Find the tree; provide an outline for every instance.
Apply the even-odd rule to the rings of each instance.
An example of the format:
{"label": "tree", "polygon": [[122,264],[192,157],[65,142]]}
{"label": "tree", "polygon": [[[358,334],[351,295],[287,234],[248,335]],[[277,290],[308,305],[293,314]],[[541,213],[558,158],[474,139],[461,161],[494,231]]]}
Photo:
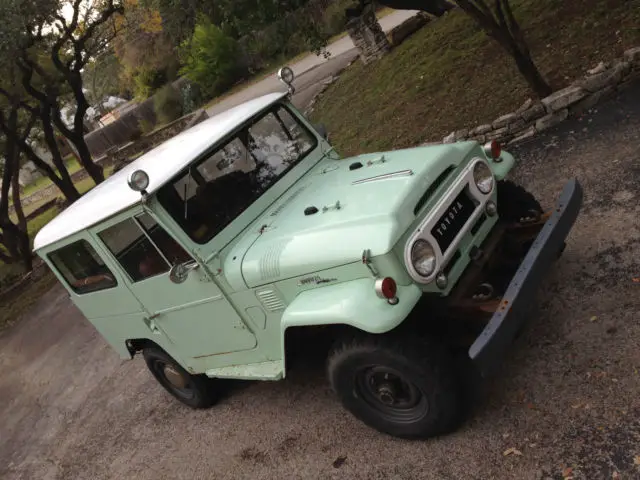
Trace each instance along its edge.
{"label": "tree", "polygon": [[[474,19],[487,34],[499,43],[499,44],[514,60],[518,69],[537,96],[546,97],[553,91],[538,69],[533,60],[523,33],[515,17],[509,0],[493,0],[493,9],[490,5],[492,0],[456,0],[457,6]],[[378,0],[379,3],[392,8],[403,9],[416,9],[426,11],[433,9],[435,4],[441,3],[441,0]],[[370,0],[359,0],[365,2]]]}
{"label": "tree", "polygon": [[[9,143],[16,148],[59,188],[70,204],[81,196],[75,187],[66,167],[56,139],[56,133],[50,118],[51,114],[48,102],[36,102],[22,89],[20,84],[17,80],[17,66],[13,63],[6,63],[3,69],[4,76],[0,85],[0,130],[5,138],[5,143]],[[36,141],[36,133],[39,129],[42,134],[44,143],[46,144],[52,156],[52,160],[58,172],[36,154],[33,145]],[[10,121],[15,113],[16,118],[29,117],[27,124],[32,127],[21,133],[17,123]],[[42,141],[37,138],[38,144]]]}
{"label": "tree", "polygon": [[105,99],[110,96],[114,96],[130,98],[130,96],[125,88],[121,85],[120,78],[123,69],[116,56],[113,49],[104,52],[89,63],[83,72],[85,88],[89,99],[93,107],[97,109],[101,116],[108,112],[103,110],[103,103]]}
{"label": "tree", "polygon": [[118,34],[113,43],[115,55],[122,66],[122,74],[121,79],[123,86],[138,98],[143,99],[151,96],[154,92],[176,76],[179,66],[177,55],[177,46],[163,28],[163,21],[158,11],[135,0],[125,0],[125,10],[123,15],[119,15],[116,19]]}
{"label": "tree", "polygon": [[[115,15],[124,11],[122,5],[114,0],[104,0],[93,2],[82,0],[73,0],[73,2],[61,2],[51,10],[50,15],[41,17],[27,23],[24,30],[17,60],[17,64],[22,73],[22,85],[27,93],[38,102],[42,122],[45,127],[45,136],[50,147],[50,132],[47,125],[52,125],[74,145],[82,165],[97,185],[105,179],[102,168],[93,162],[90,152],[84,139],[84,118],[90,105],[85,95],[82,72],[91,59],[107,48],[117,33],[113,19]],[[66,125],[61,112],[70,99],[75,106],[72,125]],[[64,15],[65,7],[71,8],[71,19]]]}
{"label": "tree", "polygon": [[[2,182],[0,188],[0,242],[7,252],[0,252],[0,260],[6,263],[13,263],[21,260],[27,272],[33,268],[31,251],[26,219],[21,204],[18,177],[20,166],[20,152],[15,141],[10,137],[5,136],[3,144],[4,162],[2,172]],[[4,112],[0,113],[0,121],[9,128],[18,131],[21,123],[19,106],[15,105],[10,110],[8,117],[4,117]],[[24,141],[28,138],[35,123],[35,116],[31,116],[24,124],[20,133],[20,140]],[[17,218],[17,223],[13,222],[9,215],[9,193],[11,189],[13,203]]]}

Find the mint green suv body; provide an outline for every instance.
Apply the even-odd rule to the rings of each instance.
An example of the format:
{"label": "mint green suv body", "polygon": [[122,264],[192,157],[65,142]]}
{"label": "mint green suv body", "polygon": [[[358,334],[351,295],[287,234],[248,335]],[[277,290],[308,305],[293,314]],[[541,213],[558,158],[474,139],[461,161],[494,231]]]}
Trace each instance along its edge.
{"label": "mint green suv body", "polygon": [[[542,273],[561,249],[579,210],[581,193],[578,182],[568,182],[557,209],[550,217],[535,216],[517,227],[534,229],[527,247],[505,288],[477,280],[464,298],[457,290],[467,273],[492,255],[487,244],[500,225],[499,183],[514,165],[514,157],[503,151],[495,158],[475,142],[434,145],[342,159],[319,132],[279,93],[251,101],[197,125],[141,157],[96,187],[43,228],[35,240],[35,249],[68,290],[72,301],[123,359],[148,350],[147,364],[163,386],[184,403],[198,408],[213,403],[211,378],[278,380],[286,377],[291,342],[316,342],[316,333],[326,327],[377,349],[380,339],[419,325],[454,321],[441,311],[467,312],[470,319],[484,318],[479,333],[464,347],[471,364],[486,374],[500,361],[507,346],[515,336]],[[339,373],[348,343],[343,342],[329,362],[331,380],[348,409],[375,428],[399,436],[428,436],[448,429],[443,423],[420,424],[428,416],[423,408],[415,418],[416,428],[403,429],[383,408],[376,421],[374,404],[364,414],[352,403],[366,398],[363,393],[350,400],[341,383],[356,375]],[[373,398],[395,410],[423,395],[429,398],[428,374],[418,374],[413,388],[396,365],[381,377],[368,376]],[[428,242],[425,253],[411,251],[416,240]],[[441,348],[442,342],[431,335],[424,348]],[[489,168],[493,178],[480,178],[485,194],[475,181]],[[291,332],[311,332],[311,336],[292,337]],[[428,313],[416,313],[426,300]],[[448,303],[455,293],[457,305]]]}

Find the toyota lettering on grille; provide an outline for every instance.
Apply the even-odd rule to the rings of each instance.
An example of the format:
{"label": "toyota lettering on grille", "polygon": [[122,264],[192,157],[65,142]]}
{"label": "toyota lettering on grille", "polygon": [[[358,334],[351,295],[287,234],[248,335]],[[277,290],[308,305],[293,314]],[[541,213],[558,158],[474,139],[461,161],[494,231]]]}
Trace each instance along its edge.
{"label": "toyota lettering on grille", "polygon": [[441,236],[445,232],[446,232],[448,227],[452,225],[452,221],[455,221],[457,215],[461,213],[463,209],[463,205],[460,201],[456,201],[455,204],[451,205],[445,217],[441,219],[439,226],[436,226],[436,232]]}
{"label": "toyota lettering on grille", "polygon": [[432,229],[431,233],[436,240],[443,253],[451,244],[460,230],[473,213],[475,206],[465,190],[457,196]]}

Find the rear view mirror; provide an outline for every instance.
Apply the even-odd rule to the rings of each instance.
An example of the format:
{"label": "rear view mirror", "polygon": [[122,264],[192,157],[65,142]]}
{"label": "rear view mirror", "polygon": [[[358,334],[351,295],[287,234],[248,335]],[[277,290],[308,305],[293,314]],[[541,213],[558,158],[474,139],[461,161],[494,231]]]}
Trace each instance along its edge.
{"label": "rear view mirror", "polygon": [[315,124],[314,126],[315,130],[319,133],[321,137],[328,141],[328,132],[326,126],[323,124]]}
{"label": "rear view mirror", "polygon": [[182,283],[187,280],[190,271],[195,270],[199,267],[199,264],[194,261],[188,261],[190,262],[181,263],[173,265],[169,273],[169,278],[172,282],[177,284]]}

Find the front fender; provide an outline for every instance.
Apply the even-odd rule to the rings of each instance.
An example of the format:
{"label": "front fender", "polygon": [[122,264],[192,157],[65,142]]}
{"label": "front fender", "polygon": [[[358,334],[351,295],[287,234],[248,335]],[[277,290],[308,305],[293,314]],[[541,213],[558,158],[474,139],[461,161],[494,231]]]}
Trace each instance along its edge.
{"label": "front fender", "polygon": [[497,181],[502,180],[506,177],[508,173],[513,167],[515,163],[514,157],[509,153],[503,150],[500,157],[500,162],[489,160],[490,166]]}
{"label": "front fender", "polygon": [[366,332],[378,334],[392,330],[401,323],[407,317],[421,297],[422,292],[416,285],[398,286],[398,304],[392,306],[385,300],[378,297],[375,292],[373,278],[364,278],[356,280],[310,290],[302,292],[289,304],[282,317],[282,335],[290,327],[327,325],[336,324],[349,325]]}

